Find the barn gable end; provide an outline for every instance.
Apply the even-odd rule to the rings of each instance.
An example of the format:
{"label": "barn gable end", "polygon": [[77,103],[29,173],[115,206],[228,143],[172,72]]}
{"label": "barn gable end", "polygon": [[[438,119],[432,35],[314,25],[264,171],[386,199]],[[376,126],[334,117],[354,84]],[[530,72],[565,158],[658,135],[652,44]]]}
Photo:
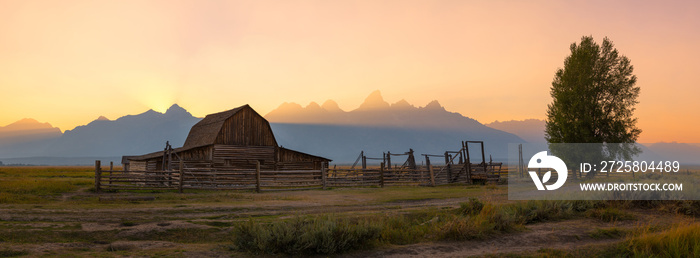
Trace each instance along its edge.
{"label": "barn gable end", "polygon": [[269,122],[247,105],[241,108],[231,116],[223,121],[217,136],[213,144],[245,146],[269,146],[276,147],[277,145],[274,135],[272,132]]}
{"label": "barn gable end", "polygon": [[190,131],[183,147],[190,148],[208,145],[217,144],[244,146],[277,146],[275,138],[268,121],[247,105],[230,110],[208,115],[202,120],[193,126]]}

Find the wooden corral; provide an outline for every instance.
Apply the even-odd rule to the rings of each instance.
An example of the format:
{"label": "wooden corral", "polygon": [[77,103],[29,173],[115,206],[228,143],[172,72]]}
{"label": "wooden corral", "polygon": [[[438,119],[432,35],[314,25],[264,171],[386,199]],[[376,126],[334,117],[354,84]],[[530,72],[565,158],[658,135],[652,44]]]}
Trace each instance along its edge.
{"label": "wooden corral", "polygon": [[123,156],[122,161],[125,171],[163,171],[178,170],[181,160],[185,168],[204,168],[225,170],[230,169],[255,169],[256,161],[260,163],[261,169],[268,170],[288,169],[303,170],[319,170],[323,165],[327,166],[330,159],[304,153],[278,146],[269,123],[247,104],[234,109],[209,115],[193,126],[188,135],[183,147],[174,149],[167,144],[165,150],[138,156]]}
{"label": "wooden corral", "polygon": [[[400,168],[396,169],[385,168],[383,162],[379,168],[322,168],[318,170],[262,170],[259,165],[254,169],[230,169],[226,170],[203,168],[188,168],[171,171],[124,171],[102,170],[100,164],[96,161],[95,176],[95,189],[99,192],[103,190],[177,190],[181,193],[186,189],[232,190],[281,191],[315,189],[324,189],[328,187],[363,187],[372,186],[377,187],[406,185],[415,186],[430,186],[443,185],[451,183],[467,183],[462,177],[451,181],[445,166],[420,166],[415,169]],[[493,171],[492,174],[505,173],[505,171]],[[456,170],[460,169],[456,167],[451,168]]]}
{"label": "wooden corral", "polygon": [[[96,162],[95,175],[95,187],[98,192],[102,189],[111,190],[154,189],[185,191],[183,189],[253,190],[260,191],[283,190],[322,189],[329,187],[353,187],[374,186],[378,187],[402,185],[431,186],[459,183],[495,182],[507,171],[502,170],[502,163],[486,162],[482,142],[473,142],[465,141],[459,151],[448,151],[443,155],[435,155],[425,154],[425,166],[416,166],[412,149],[403,154],[394,154],[386,153],[383,158],[368,158],[362,153],[359,159],[363,161],[362,168],[345,168],[329,168],[325,162],[318,163],[319,157],[283,148],[272,148],[268,146],[237,146],[217,144],[193,148],[193,152],[181,151],[183,159],[176,165],[177,169],[134,170],[136,163],[141,168],[158,167],[163,158],[168,159],[171,151],[163,151],[159,155],[165,155],[158,161],[158,152],[146,157],[156,160],[132,161],[132,169],[128,171],[102,171],[99,161]],[[389,166],[382,162],[379,168],[367,168],[366,159],[375,159],[390,162],[390,156],[408,155],[403,166]],[[481,163],[472,163],[469,154],[469,143],[481,144]],[[430,157],[445,158],[445,166],[432,166]],[[212,161],[188,161],[184,158],[204,157],[208,155],[213,157]]]}
{"label": "wooden corral", "polygon": [[[440,159],[444,158],[444,166],[439,167],[435,167],[434,176],[434,180],[437,180],[438,184],[457,183],[492,182],[498,182],[502,171],[502,163],[498,162],[486,161],[485,156],[484,143],[481,141],[461,141],[461,148],[457,151],[445,151],[444,154],[422,154],[425,158],[425,162],[426,166],[417,166],[415,160],[413,148],[402,154],[387,152],[383,153],[382,157],[367,157],[363,150],[349,171],[356,171],[355,168],[361,161],[361,166],[362,170],[367,170],[367,160],[377,160],[387,165],[385,169],[386,173],[394,172],[393,176],[398,177],[402,174],[411,176],[403,176],[408,178],[417,177],[424,179],[429,167],[431,167],[431,157]],[[472,158],[469,151],[470,144],[477,144],[481,145],[477,149],[481,151],[480,163],[472,163]],[[401,166],[399,162],[392,166],[392,156],[408,156]],[[358,173],[349,173],[350,176]]]}

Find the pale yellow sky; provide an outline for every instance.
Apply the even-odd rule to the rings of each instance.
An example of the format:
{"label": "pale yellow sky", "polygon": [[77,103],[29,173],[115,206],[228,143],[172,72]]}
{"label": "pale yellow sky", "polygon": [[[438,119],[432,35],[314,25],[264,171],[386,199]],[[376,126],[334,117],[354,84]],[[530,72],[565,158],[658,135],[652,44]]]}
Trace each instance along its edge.
{"label": "pale yellow sky", "polygon": [[151,108],[161,111],[176,102],[198,117],[248,103],[263,115],[284,102],[310,103],[334,99],[345,110],[355,109],[370,92],[379,89],[389,103],[404,99],[420,107],[437,98],[447,109],[486,123],[496,120],[544,118],[552,77],[569,53],[568,45],[586,35],[593,35],[598,42],[608,35],[620,52],[631,59],[642,91],[637,112],[642,133],[640,142],[676,141],[700,143],[700,128],[697,76],[700,57],[700,3],[693,1],[290,1],[6,1],[0,1],[0,124],[5,125],[26,117],[48,122],[65,130],[92,121],[102,114],[111,119],[128,114],[136,114]]}

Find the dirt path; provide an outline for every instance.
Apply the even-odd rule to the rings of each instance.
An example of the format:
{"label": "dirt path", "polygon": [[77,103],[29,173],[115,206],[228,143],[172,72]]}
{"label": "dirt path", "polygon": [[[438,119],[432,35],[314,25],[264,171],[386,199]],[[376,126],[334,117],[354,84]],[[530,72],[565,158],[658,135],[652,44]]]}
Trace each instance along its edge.
{"label": "dirt path", "polygon": [[105,223],[129,220],[147,221],[170,220],[186,220],[208,218],[214,218],[231,220],[244,219],[251,217],[286,215],[293,216],[299,214],[306,215],[324,213],[365,213],[380,212],[390,210],[408,210],[429,207],[458,207],[460,203],[469,199],[467,198],[452,198],[448,199],[427,199],[423,200],[391,202],[369,205],[360,204],[344,205],[325,205],[321,203],[310,203],[302,201],[270,202],[263,204],[250,204],[230,206],[196,206],[190,207],[124,208],[90,209],[45,209],[41,208],[23,209],[0,209],[0,220],[7,221],[38,221],[61,222],[100,222]]}

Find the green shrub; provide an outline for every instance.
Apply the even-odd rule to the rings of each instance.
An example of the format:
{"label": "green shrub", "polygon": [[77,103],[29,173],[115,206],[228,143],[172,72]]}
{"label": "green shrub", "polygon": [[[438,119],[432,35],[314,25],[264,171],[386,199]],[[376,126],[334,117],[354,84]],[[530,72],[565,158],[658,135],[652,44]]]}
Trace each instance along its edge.
{"label": "green shrub", "polygon": [[503,207],[497,207],[490,204],[486,204],[480,209],[479,213],[468,217],[454,217],[451,221],[447,222],[441,230],[442,234],[442,239],[449,240],[483,239],[491,235],[502,232],[507,232],[516,230],[519,225],[516,215],[509,212]]}
{"label": "green shrub", "polygon": [[[372,214],[353,219],[342,219],[325,216],[315,217],[298,217],[292,220],[263,223],[251,221],[233,226],[234,249],[256,253],[301,255],[322,254],[334,254],[378,243],[403,245],[430,240],[454,240],[485,239],[501,233],[521,230],[525,224],[586,216],[606,221],[634,219],[633,215],[620,209],[632,205],[658,205],[651,202],[603,201],[530,201],[504,205],[496,205],[472,198],[455,209],[430,209],[399,214]],[[618,238],[627,233],[615,228],[598,230],[590,233],[591,238]]]}
{"label": "green shrub", "polygon": [[358,220],[340,219],[324,216],[315,218],[303,218],[299,217],[289,221],[274,222],[270,224],[260,224],[251,220],[247,223],[240,224],[234,228],[234,248],[240,250],[256,253],[265,253],[274,254],[281,253],[294,255],[303,254],[332,254],[360,248],[367,245],[371,245],[379,239],[381,228],[372,224],[367,220]]}
{"label": "green shrub", "polygon": [[445,221],[448,216],[455,216],[444,212],[441,213],[429,211],[427,212],[414,212],[399,215],[395,214],[388,214],[383,216],[370,218],[381,226],[381,241],[392,244],[402,245],[416,243],[426,239],[430,239],[434,238],[438,231],[440,225]]}
{"label": "green shrub", "polygon": [[467,217],[461,216],[456,217],[446,223],[440,231],[442,235],[441,239],[452,240],[481,239],[497,233],[506,232],[517,230],[525,224],[545,221],[565,219],[572,217],[578,213],[584,211],[598,207],[603,207],[607,205],[603,202],[593,201],[530,201],[500,206],[495,206],[488,203],[484,204],[477,199],[472,198],[467,202],[461,204],[456,213],[462,215],[467,215]]}
{"label": "green shrub", "polygon": [[465,202],[460,204],[460,208],[458,208],[458,214],[463,215],[475,215],[479,213],[483,208],[485,204],[478,199],[473,197],[471,198],[470,198],[468,202]]}
{"label": "green shrub", "polygon": [[675,211],[682,214],[696,217],[700,217],[700,201],[696,200],[693,200],[689,201],[685,200],[687,201],[677,201],[676,203],[676,207]]}

